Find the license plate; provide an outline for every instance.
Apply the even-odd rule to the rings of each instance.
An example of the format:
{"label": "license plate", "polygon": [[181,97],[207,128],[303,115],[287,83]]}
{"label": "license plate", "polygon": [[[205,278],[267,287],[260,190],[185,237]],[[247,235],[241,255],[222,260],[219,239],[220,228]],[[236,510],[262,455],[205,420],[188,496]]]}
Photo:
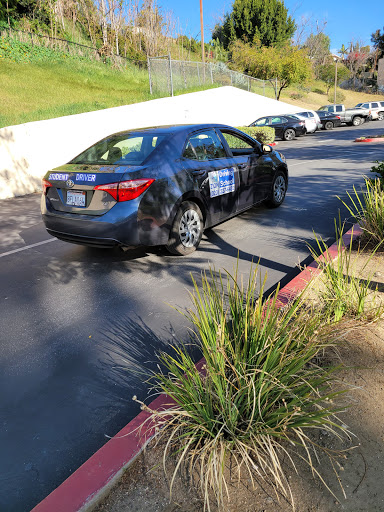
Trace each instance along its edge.
{"label": "license plate", "polygon": [[86,201],[85,203],[86,197],[86,192],[80,191],[67,191],[67,197],[66,204],[70,206],[81,207],[85,207],[86,205]]}

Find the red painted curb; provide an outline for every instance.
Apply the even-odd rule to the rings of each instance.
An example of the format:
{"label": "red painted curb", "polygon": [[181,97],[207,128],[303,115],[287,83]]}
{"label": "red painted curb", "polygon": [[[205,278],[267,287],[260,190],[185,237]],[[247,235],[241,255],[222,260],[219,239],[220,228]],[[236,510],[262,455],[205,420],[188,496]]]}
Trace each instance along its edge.
{"label": "red painted curb", "polygon": [[[35,507],[31,512],[78,512],[88,510],[97,503],[100,499],[119,478],[124,470],[134,461],[154,434],[154,427],[148,420],[150,414],[146,411],[142,411],[117,434],[93,455],[57,488]],[[277,298],[277,303],[283,306],[296,297],[307,285],[312,278],[320,273],[318,265],[313,262],[279,291]],[[165,410],[175,404],[171,398],[161,394],[147,406],[152,410]],[[362,234],[362,229],[356,224],[343,237],[344,242],[347,246],[352,238],[354,240]],[[321,257],[335,259],[337,255],[337,243],[333,244]],[[201,359],[196,365],[198,369],[202,371],[204,359]]]}
{"label": "red painted curb", "polygon": [[357,139],[354,140],[354,142],[360,142],[364,143],[365,142],[384,142],[384,137],[375,137],[375,138]]}

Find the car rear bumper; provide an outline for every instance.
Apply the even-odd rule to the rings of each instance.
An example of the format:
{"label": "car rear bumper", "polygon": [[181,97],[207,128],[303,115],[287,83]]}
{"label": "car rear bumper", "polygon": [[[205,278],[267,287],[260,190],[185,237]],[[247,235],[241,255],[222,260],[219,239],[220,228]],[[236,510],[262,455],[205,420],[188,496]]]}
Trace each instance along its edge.
{"label": "car rear bumper", "polygon": [[90,237],[82,235],[76,235],[72,233],[66,233],[53,230],[46,228],[48,233],[53,236],[61,240],[72,243],[94,247],[105,248],[110,248],[123,245],[120,241],[114,239],[108,238],[100,238]]}
{"label": "car rear bumper", "polygon": [[155,218],[143,215],[138,208],[138,202],[132,201],[117,204],[106,213],[100,216],[60,212],[53,209],[47,198],[43,195],[41,206],[43,221],[48,232],[59,239],[73,243],[97,247],[131,246],[150,245],[161,245],[167,242],[169,235],[169,226]]}
{"label": "car rear bumper", "polygon": [[45,213],[42,217],[48,233],[62,240],[78,244],[102,247],[109,247],[125,245],[133,246],[140,245],[136,219],[128,219],[117,225],[111,222],[101,221],[97,218],[92,217],[88,219],[74,217],[74,215],[56,214]]}

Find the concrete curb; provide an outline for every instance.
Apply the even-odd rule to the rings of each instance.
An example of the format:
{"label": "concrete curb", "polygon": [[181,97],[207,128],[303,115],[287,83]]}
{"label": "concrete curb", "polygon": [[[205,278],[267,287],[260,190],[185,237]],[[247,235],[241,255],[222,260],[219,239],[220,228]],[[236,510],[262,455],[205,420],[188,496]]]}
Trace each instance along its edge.
{"label": "concrete curb", "polygon": [[[147,421],[150,415],[148,411],[142,411],[119,432],[93,455],[57,488],[35,507],[31,512],[90,512],[108,493],[121,477],[123,473],[137,458],[154,435],[154,427]],[[283,306],[293,299],[304,289],[311,279],[321,273],[316,262],[312,262],[297,276],[281,289],[278,295],[278,303]],[[147,407],[152,410],[165,410],[173,405],[172,398],[161,395],[151,402]],[[345,245],[358,238],[362,234],[362,230],[356,223],[343,237]],[[335,259],[338,253],[336,242],[320,258]],[[200,370],[204,362],[203,358],[196,365]]]}

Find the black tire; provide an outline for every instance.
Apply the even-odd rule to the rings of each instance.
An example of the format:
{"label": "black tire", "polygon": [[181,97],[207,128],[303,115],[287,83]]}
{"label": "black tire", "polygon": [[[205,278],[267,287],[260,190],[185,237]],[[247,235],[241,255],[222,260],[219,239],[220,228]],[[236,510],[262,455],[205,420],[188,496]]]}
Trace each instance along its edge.
{"label": "black tire", "polygon": [[287,189],[288,182],[286,174],[282,171],[278,171],[275,175],[272,184],[269,196],[266,201],[266,205],[272,208],[279,207],[284,201]]}
{"label": "black tire", "polygon": [[354,126],[358,126],[362,124],[362,118],[358,116],[355,116],[352,121],[352,125]]}
{"label": "black tire", "polygon": [[284,131],[282,139],[285,141],[293,140],[294,139],[296,134],[295,135],[295,130],[291,128],[288,128]]}
{"label": "black tire", "polygon": [[324,126],[325,131],[326,130],[330,130],[334,128],[333,122],[329,121],[327,121]]}
{"label": "black tire", "polygon": [[202,237],[204,226],[202,213],[199,207],[194,202],[186,201],[181,204],[175,216],[170,233],[169,239],[166,248],[171,254],[180,255],[188,255],[195,251],[199,245]]}

